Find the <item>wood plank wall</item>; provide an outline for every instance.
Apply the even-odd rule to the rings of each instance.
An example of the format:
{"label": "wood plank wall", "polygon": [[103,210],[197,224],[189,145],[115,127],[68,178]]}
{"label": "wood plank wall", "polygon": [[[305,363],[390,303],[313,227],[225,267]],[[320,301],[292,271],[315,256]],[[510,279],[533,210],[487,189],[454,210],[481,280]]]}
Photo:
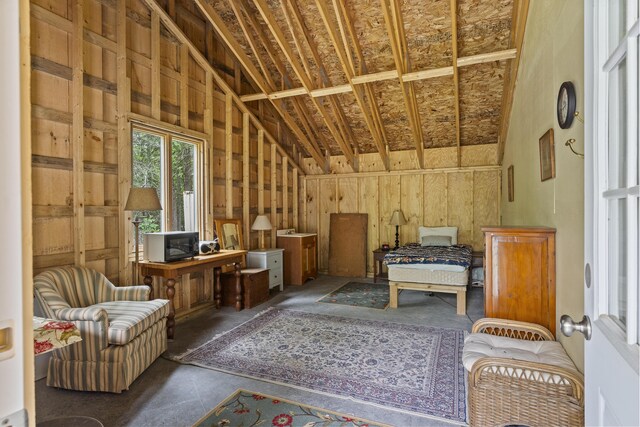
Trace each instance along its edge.
{"label": "wood plank wall", "polygon": [[[274,209],[274,229],[291,225],[299,198],[292,180],[304,174],[281,148],[271,150],[272,143],[282,138],[278,124],[259,109],[250,110],[229,94],[229,87],[237,93],[247,85],[231,55],[216,41],[211,27],[197,17],[188,2],[178,0],[170,12],[173,19],[192,42],[191,46],[165,26],[159,15],[142,0],[31,0],[33,155],[32,161],[33,195],[34,275],[53,266],[77,264],[95,268],[115,283],[130,284],[132,235],[131,217],[123,209],[131,183],[131,122],[143,122],[204,140],[205,188],[205,238],[211,238],[215,216],[241,218],[250,226],[259,210],[268,214]],[[177,294],[176,308],[210,298],[210,289],[205,289],[203,277],[186,278],[198,282],[199,286],[191,286],[191,295]],[[249,248],[258,247],[258,233],[247,233]],[[205,54],[223,80],[216,81]],[[249,161],[248,169],[243,175],[243,162]],[[251,206],[242,209],[247,199]],[[164,295],[158,287],[155,295]],[[259,152],[265,154],[258,163]]]}
{"label": "wood plank wall", "polygon": [[330,213],[368,213],[368,251],[367,270],[369,275],[373,274],[372,251],[384,243],[395,244],[395,226],[389,225],[392,212],[401,208],[409,224],[400,227],[400,244],[417,241],[417,230],[420,225],[431,226],[458,226],[458,242],[472,245],[475,250],[482,250],[483,240],[480,227],[499,223],[501,172],[498,166],[478,167],[452,168],[425,170],[399,170],[388,172],[370,172],[355,174],[307,175],[304,179],[300,203],[302,207],[299,220],[305,231],[318,233],[319,271],[328,271],[329,225]]}

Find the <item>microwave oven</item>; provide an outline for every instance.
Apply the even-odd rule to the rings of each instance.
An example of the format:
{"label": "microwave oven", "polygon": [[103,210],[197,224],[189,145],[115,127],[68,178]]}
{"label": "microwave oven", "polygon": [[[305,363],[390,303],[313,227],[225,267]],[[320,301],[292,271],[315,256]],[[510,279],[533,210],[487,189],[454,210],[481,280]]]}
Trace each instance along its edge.
{"label": "microwave oven", "polygon": [[193,257],[199,255],[199,232],[194,232],[175,231],[171,232],[166,232],[148,233],[144,234],[144,258],[149,261],[154,262],[170,262]]}

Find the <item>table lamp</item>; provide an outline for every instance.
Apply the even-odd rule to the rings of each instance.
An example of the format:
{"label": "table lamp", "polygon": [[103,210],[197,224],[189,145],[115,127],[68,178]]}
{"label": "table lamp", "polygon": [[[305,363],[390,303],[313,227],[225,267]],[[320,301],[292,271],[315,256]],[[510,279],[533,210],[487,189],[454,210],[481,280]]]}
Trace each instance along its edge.
{"label": "table lamp", "polygon": [[406,223],[407,222],[403,213],[401,210],[395,210],[391,216],[390,225],[395,225],[396,229],[395,238],[396,236],[394,250],[397,250],[399,246],[399,226],[401,225],[405,225]]}
{"label": "table lamp", "polygon": [[[152,188],[145,188],[131,187],[124,211],[134,211],[145,212],[163,210],[157,195],[156,189]],[[139,226],[142,221],[140,216],[136,215],[132,222],[135,227],[135,267],[133,273],[133,284],[137,283],[139,258]]]}
{"label": "table lamp", "polygon": [[260,249],[265,249],[264,240],[264,231],[273,229],[269,219],[266,215],[258,215],[255,220],[251,228],[253,230],[260,231]]}

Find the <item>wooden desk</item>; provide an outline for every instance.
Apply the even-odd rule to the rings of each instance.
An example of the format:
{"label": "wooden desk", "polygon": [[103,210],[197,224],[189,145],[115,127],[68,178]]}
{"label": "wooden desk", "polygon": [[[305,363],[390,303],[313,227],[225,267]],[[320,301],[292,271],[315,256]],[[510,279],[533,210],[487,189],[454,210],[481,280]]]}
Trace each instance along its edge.
{"label": "wooden desk", "polygon": [[220,277],[221,267],[226,265],[235,264],[236,286],[236,302],[235,306],[237,311],[242,309],[242,286],[240,268],[245,259],[246,250],[224,250],[216,254],[199,256],[185,260],[166,263],[143,261],[139,262],[141,272],[144,277],[144,283],[148,286],[152,287],[152,276],[160,277],[165,279],[166,291],[167,299],[169,300],[170,312],[167,321],[167,335],[169,339],[173,339],[175,323],[175,309],[174,305],[175,285],[175,279],[180,276],[189,273],[203,271],[209,269],[214,269],[214,296],[216,308],[219,308],[221,304],[221,286]]}

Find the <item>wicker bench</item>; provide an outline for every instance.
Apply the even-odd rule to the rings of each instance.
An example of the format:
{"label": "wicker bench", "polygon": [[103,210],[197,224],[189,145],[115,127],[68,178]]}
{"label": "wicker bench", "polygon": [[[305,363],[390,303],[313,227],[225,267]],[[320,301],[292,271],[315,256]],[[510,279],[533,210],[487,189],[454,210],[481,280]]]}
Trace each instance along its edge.
{"label": "wicker bench", "polygon": [[468,372],[469,402],[469,421],[471,426],[492,426],[514,424],[533,426],[584,426],[584,391],[583,378],[552,334],[544,327],[530,323],[496,319],[481,319],[474,324],[472,332],[465,340],[463,362]]}

